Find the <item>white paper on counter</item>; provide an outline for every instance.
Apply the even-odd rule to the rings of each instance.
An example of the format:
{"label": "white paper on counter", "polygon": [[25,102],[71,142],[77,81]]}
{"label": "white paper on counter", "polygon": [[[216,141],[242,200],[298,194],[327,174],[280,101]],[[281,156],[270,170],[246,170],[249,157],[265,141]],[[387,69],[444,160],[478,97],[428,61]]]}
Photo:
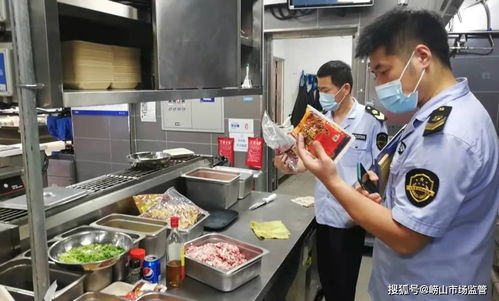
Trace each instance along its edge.
{"label": "white paper on counter", "polygon": [[141,122],[156,122],[156,102],[146,102],[140,104],[140,114]]}
{"label": "white paper on counter", "polygon": [[248,137],[253,137],[253,134],[243,133],[229,133],[229,137],[234,138],[234,151],[237,152],[247,152],[248,150]]}

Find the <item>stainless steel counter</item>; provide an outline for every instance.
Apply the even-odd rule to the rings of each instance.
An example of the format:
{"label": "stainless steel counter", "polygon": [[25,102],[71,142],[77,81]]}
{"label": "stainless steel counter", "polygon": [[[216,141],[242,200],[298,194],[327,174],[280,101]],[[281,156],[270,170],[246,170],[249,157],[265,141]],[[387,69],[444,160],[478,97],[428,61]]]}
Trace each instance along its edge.
{"label": "stainless steel counter", "polygon": [[[106,188],[109,184],[109,174],[77,184],[79,189],[81,185],[88,185],[81,188],[86,190],[91,183],[98,182],[105,183],[97,185],[99,190],[91,192],[89,195],[66,204],[46,210],[46,225],[47,233],[49,237],[59,234],[65,231],[78,226],[88,224],[110,213],[125,213],[130,214],[130,208],[135,207],[129,199],[131,196],[143,193],[161,193],[171,186],[170,181],[175,181],[184,173],[199,167],[207,166],[210,164],[208,160],[202,157],[198,157],[176,165],[149,173],[136,179],[127,175],[126,171],[121,172],[119,176],[114,176],[113,179],[123,178],[127,181],[112,187]],[[21,248],[25,249],[30,247],[27,244],[29,236],[26,211],[20,210],[12,210],[16,213],[20,211],[21,216],[7,223],[19,226],[19,234],[21,242]],[[12,216],[13,212],[8,212],[3,215]]]}
{"label": "stainless steel counter", "polygon": [[[253,211],[248,210],[249,206],[271,194],[253,191],[249,196],[241,200],[237,204],[230,208],[239,212],[238,220],[221,233],[232,237],[265,248],[271,252],[262,258],[262,270],[260,276],[250,281],[234,291],[226,293],[219,291],[193,279],[186,277],[182,287],[177,289],[169,289],[168,292],[175,295],[200,300],[238,300],[262,300],[271,288],[273,284],[277,279],[277,274],[280,268],[286,268],[283,264],[286,258],[300,241],[311,225],[314,217],[314,208],[304,208],[290,201],[293,196],[278,194],[275,201]],[[260,240],[255,236],[250,227],[250,221],[271,221],[281,219],[291,233],[289,240]]]}

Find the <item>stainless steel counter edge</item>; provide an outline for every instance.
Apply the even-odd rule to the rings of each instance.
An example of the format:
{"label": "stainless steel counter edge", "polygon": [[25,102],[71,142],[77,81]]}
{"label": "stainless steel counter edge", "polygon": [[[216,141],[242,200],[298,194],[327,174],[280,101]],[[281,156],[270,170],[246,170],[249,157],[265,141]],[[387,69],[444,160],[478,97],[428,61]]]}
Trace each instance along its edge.
{"label": "stainless steel counter edge", "polygon": [[[257,192],[252,191],[249,196],[241,200],[229,209],[239,211],[239,218],[225,230],[216,232],[268,250],[269,254],[262,257],[262,266],[260,275],[238,288],[230,292],[222,292],[187,276],[181,288],[169,289],[168,292],[179,297],[207,301],[215,301],[264,300],[266,295],[271,291],[273,286],[283,272],[287,273],[288,263],[293,264],[287,259],[294,260],[288,256],[301,245],[312,226],[315,213],[313,208],[305,208],[290,201],[294,196],[278,194],[275,201],[255,210],[251,211],[248,207],[272,193]],[[259,240],[254,234],[250,227],[250,221],[264,222],[263,221],[281,220],[291,233],[289,240],[279,240],[271,239]]]}
{"label": "stainless steel counter edge", "polygon": [[[46,228],[47,232],[65,223],[73,222],[75,225],[78,223],[77,219],[83,215],[87,218],[93,213],[97,219],[99,217],[96,213],[101,209],[120,200],[142,192],[146,190],[170,181],[195,168],[203,166],[207,166],[208,162],[205,160],[198,160],[161,175],[156,176],[134,184],[116,191],[106,194],[97,196],[96,198],[88,197],[73,202],[67,205],[72,207],[54,214],[50,214],[56,209],[47,211]],[[20,239],[21,241],[29,237],[28,224],[19,225]]]}

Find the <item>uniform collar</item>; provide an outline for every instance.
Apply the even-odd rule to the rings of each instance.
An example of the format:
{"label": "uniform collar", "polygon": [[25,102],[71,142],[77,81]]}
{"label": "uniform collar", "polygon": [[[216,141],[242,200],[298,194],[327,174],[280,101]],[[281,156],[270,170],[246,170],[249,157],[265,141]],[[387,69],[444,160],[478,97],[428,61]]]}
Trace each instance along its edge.
{"label": "uniform collar", "polygon": [[417,119],[418,121],[422,122],[426,120],[433,111],[439,107],[447,104],[452,101],[453,101],[470,92],[467,78],[457,78],[457,83],[441,92],[425,104],[416,112],[413,120]]}
{"label": "uniform collar", "polygon": [[354,121],[354,120],[358,118],[363,111],[363,106],[359,104],[357,100],[353,97],[352,96],[353,102],[353,104],[348,114],[346,119],[342,122],[341,126],[345,129],[347,129]]}
{"label": "uniform collar", "polygon": [[362,107],[354,97],[352,97],[353,103],[352,108],[351,108],[349,113],[347,117],[347,119],[354,119],[358,117],[360,112],[362,112]]}

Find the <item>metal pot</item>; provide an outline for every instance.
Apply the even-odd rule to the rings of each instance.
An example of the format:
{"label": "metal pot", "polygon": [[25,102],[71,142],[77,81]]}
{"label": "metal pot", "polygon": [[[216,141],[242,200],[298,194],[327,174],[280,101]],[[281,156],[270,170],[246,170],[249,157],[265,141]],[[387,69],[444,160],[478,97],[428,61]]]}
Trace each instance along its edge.
{"label": "metal pot", "polygon": [[128,161],[134,166],[138,166],[151,167],[164,165],[168,163],[171,159],[171,155],[167,153],[163,152],[136,152],[138,153],[129,154],[127,157]]}

